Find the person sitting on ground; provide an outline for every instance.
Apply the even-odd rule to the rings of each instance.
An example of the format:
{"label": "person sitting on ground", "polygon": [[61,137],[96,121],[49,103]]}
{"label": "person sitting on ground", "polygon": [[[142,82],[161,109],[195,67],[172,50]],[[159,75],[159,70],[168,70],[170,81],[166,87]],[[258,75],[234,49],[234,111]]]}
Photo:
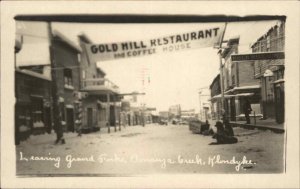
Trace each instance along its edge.
{"label": "person sitting on ground", "polygon": [[217,121],[215,126],[217,127],[217,133],[213,135],[213,139],[214,138],[217,140],[217,144],[230,144],[237,143],[237,138],[228,135],[223,126],[223,123],[219,121]]}
{"label": "person sitting on ground", "polygon": [[226,129],[224,129],[226,134],[229,136],[234,136],[234,132],[232,128],[232,127],[228,121],[226,121],[225,123],[224,121],[225,128]]}
{"label": "person sitting on ground", "polygon": [[227,135],[230,136],[234,136],[234,133],[232,128],[229,122],[229,120],[224,111],[223,118],[223,123],[225,126],[225,130],[224,130]]}

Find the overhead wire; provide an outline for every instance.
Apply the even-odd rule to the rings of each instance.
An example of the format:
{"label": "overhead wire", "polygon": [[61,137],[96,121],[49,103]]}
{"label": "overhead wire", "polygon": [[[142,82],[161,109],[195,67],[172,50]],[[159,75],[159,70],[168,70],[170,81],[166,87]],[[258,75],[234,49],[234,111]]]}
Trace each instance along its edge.
{"label": "overhead wire", "polygon": [[30,37],[40,38],[49,40],[49,37],[45,36],[43,36],[31,34],[19,33],[17,32],[14,34],[18,35]]}
{"label": "overhead wire", "polygon": [[[30,34],[18,33],[18,32],[15,34],[23,36],[32,37],[41,38],[49,40],[49,37],[45,36],[42,36]],[[246,33],[249,29],[250,28],[256,23],[253,23],[253,24],[244,30],[241,34],[242,34]],[[239,43],[239,45],[248,45],[252,43],[250,43]],[[56,40],[65,41],[64,39],[56,38],[53,39]],[[201,47],[196,47],[198,48],[194,48],[196,49],[203,48]],[[280,37],[285,37],[283,36],[282,36]]]}

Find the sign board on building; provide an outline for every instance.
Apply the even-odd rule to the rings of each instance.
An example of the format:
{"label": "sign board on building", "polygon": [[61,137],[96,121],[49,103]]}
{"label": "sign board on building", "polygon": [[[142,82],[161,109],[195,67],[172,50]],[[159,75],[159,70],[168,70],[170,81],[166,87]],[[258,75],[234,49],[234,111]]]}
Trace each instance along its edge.
{"label": "sign board on building", "polygon": [[245,54],[241,54],[231,55],[231,60],[234,61],[243,61],[260,60],[269,60],[280,59],[284,59],[285,57],[285,56],[284,52],[266,52],[264,53],[257,53]]}

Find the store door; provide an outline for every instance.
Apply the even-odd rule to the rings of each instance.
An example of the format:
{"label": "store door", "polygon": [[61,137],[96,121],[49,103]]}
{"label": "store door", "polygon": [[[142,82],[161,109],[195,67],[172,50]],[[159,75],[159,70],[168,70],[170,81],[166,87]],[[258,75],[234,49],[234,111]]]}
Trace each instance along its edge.
{"label": "store door", "polygon": [[68,108],[66,109],[67,117],[67,130],[73,132],[74,132],[75,128],[74,130],[74,112],[72,108]]}
{"label": "store door", "polygon": [[45,109],[44,107],[44,120],[45,126],[47,133],[48,133],[50,134],[52,129],[51,120],[50,107],[46,107]]}
{"label": "store door", "polygon": [[115,118],[116,120],[115,115],[115,107],[114,106],[110,106],[110,126],[115,126]]}
{"label": "store door", "polygon": [[235,102],[235,98],[231,98],[230,101],[230,120],[232,121],[236,121],[236,113]]}
{"label": "store door", "polygon": [[284,100],[284,83],[280,83],[275,85],[275,106],[276,122],[279,123],[283,123],[284,121],[285,114],[284,103],[285,103]]}
{"label": "store door", "polygon": [[92,127],[93,123],[93,109],[92,108],[88,108],[87,111],[87,123],[88,127]]}
{"label": "store door", "polygon": [[126,115],[128,116],[128,124],[130,127],[131,123],[131,116],[130,115]]}

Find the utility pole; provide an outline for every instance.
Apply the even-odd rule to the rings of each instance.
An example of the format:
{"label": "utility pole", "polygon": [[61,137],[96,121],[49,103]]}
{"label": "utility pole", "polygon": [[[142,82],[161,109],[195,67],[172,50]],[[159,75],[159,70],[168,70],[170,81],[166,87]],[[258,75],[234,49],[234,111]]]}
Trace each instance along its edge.
{"label": "utility pole", "polygon": [[221,111],[223,118],[223,123],[227,117],[225,109],[224,92],[224,87],[223,72],[222,55],[222,45],[226,29],[227,25],[227,22],[225,22],[224,32],[223,32],[220,43],[219,50],[218,55],[219,53],[220,69],[220,77],[221,93],[221,101],[222,113]]}
{"label": "utility pole", "polygon": [[108,133],[110,133],[110,93],[107,93],[107,110],[108,108],[107,113],[107,121]]}
{"label": "utility pole", "polygon": [[[15,143],[17,146],[20,142],[19,135],[19,128],[18,124],[19,122],[17,117],[18,109],[19,109],[18,104],[19,104],[18,101],[19,96],[18,92],[17,81],[17,71],[16,73],[17,65],[17,53],[21,50],[22,46],[23,39],[20,43],[17,41],[15,42],[14,53],[14,66],[15,86],[15,100],[16,98],[15,107]],[[22,37],[21,38],[22,40]]]}
{"label": "utility pole", "polygon": [[52,98],[54,126],[57,137],[56,141],[55,142],[56,144],[60,142],[60,140],[63,145],[65,143],[65,139],[63,137],[63,130],[61,122],[62,120],[61,112],[59,106],[59,98],[57,86],[56,67],[57,67],[54,55],[53,37],[51,22],[48,22],[48,26],[49,44],[50,57],[51,67],[51,76],[52,80],[51,84],[52,88]]}
{"label": "utility pole", "polygon": [[115,133],[117,130],[116,121],[117,117],[116,113],[117,114],[116,110],[117,112],[116,107],[116,97],[114,94],[113,99],[114,113],[113,118],[114,116],[114,129]]}
{"label": "utility pole", "polygon": [[142,123],[142,126],[145,127],[145,103],[143,103],[142,106],[141,116],[142,120],[141,119]]}

